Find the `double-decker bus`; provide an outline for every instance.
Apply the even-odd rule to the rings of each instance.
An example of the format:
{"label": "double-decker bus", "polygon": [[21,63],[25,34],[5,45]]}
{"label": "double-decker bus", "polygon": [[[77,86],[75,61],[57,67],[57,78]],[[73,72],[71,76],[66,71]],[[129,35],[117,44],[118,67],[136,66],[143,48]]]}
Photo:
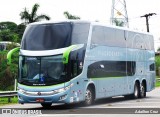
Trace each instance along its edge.
{"label": "double-decker bus", "polygon": [[24,33],[20,49],[16,48],[19,52],[19,67],[18,90],[18,97],[19,103],[39,103],[44,107],[48,107],[52,105],[52,103],[72,103],[83,102],[87,105],[92,104],[95,100],[108,97],[119,96],[123,96],[133,98],[142,98],[146,97],[146,93],[154,89],[155,85],[155,57],[153,36],[151,34],[135,31],[125,28],[110,26],[96,22],[80,21],[62,21],[60,22],[53,22],[33,23],[28,25]]}

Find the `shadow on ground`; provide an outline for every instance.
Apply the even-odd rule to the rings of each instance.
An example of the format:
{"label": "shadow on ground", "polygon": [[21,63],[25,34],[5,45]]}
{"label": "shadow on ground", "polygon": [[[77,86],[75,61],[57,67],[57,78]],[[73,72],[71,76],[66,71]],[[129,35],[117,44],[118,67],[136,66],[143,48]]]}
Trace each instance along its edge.
{"label": "shadow on ground", "polygon": [[[30,109],[28,108],[27,110],[34,110],[32,109],[41,110],[64,110],[75,109],[86,108],[86,107],[82,101],[81,103],[69,104],[52,104],[52,106],[48,108],[44,108],[40,106],[39,108],[30,108]],[[90,106],[87,106],[87,108],[91,108],[90,107],[94,108],[94,106],[99,106],[103,104],[105,104],[109,106],[113,106],[111,105],[118,102],[125,102],[130,100],[134,100],[132,99],[127,99],[122,96],[118,96],[120,97],[107,98],[96,100],[94,104]],[[149,98],[151,97],[147,97],[145,99]],[[137,101],[139,100],[138,98]]]}

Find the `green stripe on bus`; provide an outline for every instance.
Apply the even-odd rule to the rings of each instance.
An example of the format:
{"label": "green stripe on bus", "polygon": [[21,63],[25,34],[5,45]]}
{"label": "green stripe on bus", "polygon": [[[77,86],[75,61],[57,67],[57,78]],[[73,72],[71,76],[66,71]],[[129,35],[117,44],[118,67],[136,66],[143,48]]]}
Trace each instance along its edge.
{"label": "green stripe on bus", "polygon": [[78,47],[76,45],[72,45],[70,46],[69,46],[65,52],[63,54],[63,63],[66,64],[68,63],[69,56],[70,52],[74,49],[72,48]]}

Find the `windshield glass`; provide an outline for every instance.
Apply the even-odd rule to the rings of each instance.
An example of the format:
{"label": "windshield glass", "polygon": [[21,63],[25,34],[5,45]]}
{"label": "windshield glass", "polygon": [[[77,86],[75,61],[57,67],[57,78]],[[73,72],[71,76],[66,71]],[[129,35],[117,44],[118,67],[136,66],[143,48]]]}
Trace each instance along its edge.
{"label": "windshield glass", "polygon": [[70,23],[57,23],[53,24],[47,24],[31,25],[26,28],[22,41],[21,48],[25,50],[49,50],[61,48],[67,47],[71,45],[71,35],[72,27]]}
{"label": "windshield glass", "polygon": [[88,23],[76,23],[66,22],[62,22],[60,23],[56,23],[40,24],[28,25],[23,36],[21,45],[21,49],[26,50],[38,51],[41,50],[50,50],[64,48],[74,44],[86,44],[88,40],[88,36],[90,27],[90,24]]}
{"label": "windshield glass", "polygon": [[65,67],[62,60],[62,55],[57,55],[57,56],[39,57],[32,57],[20,56],[20,72],[19,83],[29,85],[47,85],[51,85],[61,83],[67,81],[66,76]]}

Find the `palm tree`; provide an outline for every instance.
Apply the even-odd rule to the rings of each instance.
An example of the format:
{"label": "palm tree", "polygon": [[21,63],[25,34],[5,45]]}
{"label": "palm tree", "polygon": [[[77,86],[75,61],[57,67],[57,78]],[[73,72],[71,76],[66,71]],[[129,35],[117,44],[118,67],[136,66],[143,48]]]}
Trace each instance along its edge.
{"label": "palm tree", "polygon": [[114,19],[114,22],[116,26],[124,27],[122,26],[124,26],[124,22],[120,20],[116,19]]}
{"label": "palm tree", "polygon": [[80,17],[72,15],[67,11],[65,11],[64,14],[67,19],[80,19]]}
{"label": "palm tree", "polygon": [[46,15],[42,14],[41,15],[37,15],[37,11],[39,7],[39,4],[35,3],[37,4],[34,4],[33,8],[32,6],[32,10],[30,14],[29,11],[25,8],[23,9],[25,10],[20,13],[21,19],[21,20],[25,20],[25,24],[28,24],[33,22],[37,22],[44,19],[49,20],[50,20],[50,17]]}

